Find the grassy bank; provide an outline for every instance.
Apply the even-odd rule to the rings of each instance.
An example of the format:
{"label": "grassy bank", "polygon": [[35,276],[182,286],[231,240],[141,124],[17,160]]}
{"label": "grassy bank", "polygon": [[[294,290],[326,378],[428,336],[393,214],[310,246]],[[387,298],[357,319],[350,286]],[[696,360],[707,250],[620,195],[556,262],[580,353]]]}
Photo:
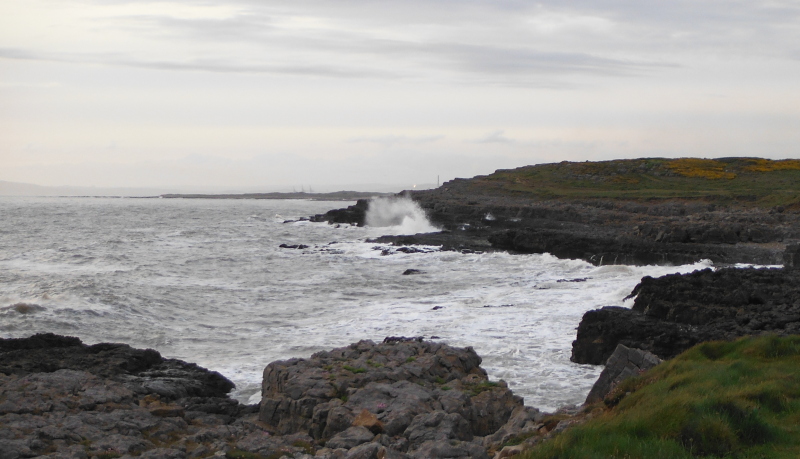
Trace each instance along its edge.
{"label": "grassy bank", "polygon": [[567,162],[529,166],[508,170],[498,170],[494,174],[473,178],[470,187],[502,193],[521,194],[544,199],[553,198],[649,200],[677,199],[702,200],[724,204],[739,204],[763,207],[781,206],[800,207],[800,160],[782,160],[778,161],[756,158],[733,158],[709,159],[686,158],[678,159],[650,158],[583,163]]}
{"label": "grassy bank", "polygon": [[748,458],[800,458],[800,336],[785,337],[765,336],[728,342],[703,343],[638,377],[626,381],[603,401],[594,407],[592,419],[563,433],[522,456],[527,459],[606,458],[686,458],[703,457]]}

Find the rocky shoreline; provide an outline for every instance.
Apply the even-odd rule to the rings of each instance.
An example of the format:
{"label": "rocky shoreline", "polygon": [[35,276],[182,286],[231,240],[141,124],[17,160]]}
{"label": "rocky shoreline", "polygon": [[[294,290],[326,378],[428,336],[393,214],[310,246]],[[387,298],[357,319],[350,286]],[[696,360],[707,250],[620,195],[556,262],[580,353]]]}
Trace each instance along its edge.
{"label": "rocky shoreline", "polygon": [[687,274],[675,274],[658,278],[644,277],[630,295],[636,297],[632,308],[607,307],[587,312],[581,320],[573,346],[571,360],[577,363],[603,364],[619,344],[649,351],[663,359],[669,359],[697,344],[705,341],[730,340],[744,336],[768,333],[780,335],[800,334],[800,270],[787,268],[779,269],[728,268],[716,270],[707,269]]}
{"label": "rocky shoreline", "polygon": [[104,343],[88,346],[75,337],[41,334],[26,338],[0,340],[0,459],[39,457],[68,458],[200,458],[204,457],[257,458],[478,458],[499,457],[521,448],[508,445],[526,442],[531,445],[571,424],[564,413],[546,414],[527,406],[501,381],[489,381],[474,350],[413,338],[388,338],[379,344],[364,340],[346,347],[319,353],[307,358],[273,362],[265,368],[261,405],[243,405],[226,396],[234,385],[221,375],[189,363],[162,357],[156,351],[135,349],[123,344]]}
{"label": "rocky shoreline", "polygon": [[[459,181],[452,181],[435,190],[414,191],[404,193],[420,205],[433,224],[443,228],[440,233],[380,237],[372,241],[400,245],[441,245],[444,250],[477,251],[505,250],[514,253],[550,253],[557,257],[582,259],[596,265],[613,264],[690,264],[707,258],[719,266],[743,263],[770,265],[783,264],[786,247],[800,240],[800,214],[795,211],[728,206],[724,207],[698,202],[641,202],[598,200],[585,201],[565,200],[532,201],[510,196],[475,196],[459,190]],[[312,221],[323,221],[363,226],[370,200],[360,200],[354,205],[311,217]]]}
{"label": "rocky shoreline", "polygon": [[245,406],[226,395],[235,386],[220,374],[183,361],[163,358],[157,351],[136,349],[124,344],[85,345],[78,338],[46,334],[17,339],[0,339],[0,459],[38,457],[100,459],[120,457],[165,458],[349,458],[353,459],[498,458],[511,456],[587,419],[603,407],[619,383],[702,342],[762,334],[800,334],[800,269],[729,268],[643,279],[630,295],[636,296],[633,308],[607,307],[585,313],[573,345],[573,362],[607,365],[582,407],[570,407],[548,414],[527,406],[501,381],[490,381],[480,365],[481,359],[472,348],[457,348],[419,338],[388,338],[381,343],[365,341],[309,356],[270,363],[264,370],[261,404]]}

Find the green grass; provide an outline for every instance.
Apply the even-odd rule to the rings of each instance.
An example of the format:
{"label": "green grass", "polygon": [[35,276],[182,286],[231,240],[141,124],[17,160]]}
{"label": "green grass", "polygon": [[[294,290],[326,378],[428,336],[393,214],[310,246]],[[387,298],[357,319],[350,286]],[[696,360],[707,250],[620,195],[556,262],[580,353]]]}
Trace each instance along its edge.
{"label": "green grass", "polygon": [[366,371],[367,370],[362,367],[355,367],[348,365],[344,365],[342,368],[353,373],[357,374],[361,373],[365,373]]}
{"label": "green grass", "polygon": [[561,198],[590,199],[659,200],[670,199],[702,200],[722,204],[736,204],[761,207],[788,206],[800,207],[800,160],[787,160],[775,161],[756,158],[723,158],[712,160],[689,158],[676,159],[651,158],[578,163],[566,162],[523,167],[511,170],[499,170],[489,176],[480,176],[471,180],[469,186],[478,190],[530,196],[542,199]]}
{"label": "green grass", "polygon": [[703,343],[639,376],[625,382],[595,409],[596,415],[592,420],[566,431],[552,440],[542,444],[521,457],[529,459],[604,458],[691,458],[696,457],[747,458],[800,458],[800,336],[785,337],[765,336],[757,338],[746,338],[731,342]]}

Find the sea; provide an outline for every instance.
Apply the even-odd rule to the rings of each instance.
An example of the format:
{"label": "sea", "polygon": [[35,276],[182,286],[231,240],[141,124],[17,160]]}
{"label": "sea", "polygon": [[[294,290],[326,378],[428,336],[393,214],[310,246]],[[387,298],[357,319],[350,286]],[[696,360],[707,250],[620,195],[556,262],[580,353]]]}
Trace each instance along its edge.
{"label": "sea", "polygon": [[[385,234],[410,234],[436,230],[413,202],[406,200],[377,200],[370,209],[367,227],[308,222],[300,219],[354,203],[287,200],[184,199],[63,197],[0,197],[0,338],[15,338],[45,332],[76,336],[86,343],[119,342],[159,351],[165,357],[182,359],[219,372],[237,384],[232,396],[245,403],[258,403],[263,369],[271,361],[300,357],[363,340],[381,341],[388,336],[420,336],[459,347],[473,346],[492,380],[502,380],[529,405],[548,411],[583,401],[603,367],[571,363],[569,359],[579,320],[586,311],[608,305],[632,306],[632,300],[624,300],[643,276],[658,276],[710,267],[710,261],[684,266],[595,266],[580,260],[559,259],[548,254],[460,253],[422,246],[418,253],[405,253],[390,245],[365,242],[369,238]],[[408,269],[419,270],[417,274],[403,275]]]}

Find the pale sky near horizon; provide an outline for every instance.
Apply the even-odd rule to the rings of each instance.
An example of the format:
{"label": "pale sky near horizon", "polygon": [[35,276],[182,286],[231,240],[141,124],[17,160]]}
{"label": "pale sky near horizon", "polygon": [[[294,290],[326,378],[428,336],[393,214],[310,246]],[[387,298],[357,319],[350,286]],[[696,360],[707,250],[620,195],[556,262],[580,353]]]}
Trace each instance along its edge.
{"label": "pale sky near horizon", "polygon": [[418,0],[267,1],[257,0],[56,0],[3,0],[0,4],[0,180],[48,185],[143,187],[256,187],[269,191],[304,186],[323,190],[361,184],[408,185],[490,173],[497,169],[540,163],[646,157],[697,157],[756,156],[776,159],[800,157],[800,1],[679,1],[603,0],[592,1]]}

